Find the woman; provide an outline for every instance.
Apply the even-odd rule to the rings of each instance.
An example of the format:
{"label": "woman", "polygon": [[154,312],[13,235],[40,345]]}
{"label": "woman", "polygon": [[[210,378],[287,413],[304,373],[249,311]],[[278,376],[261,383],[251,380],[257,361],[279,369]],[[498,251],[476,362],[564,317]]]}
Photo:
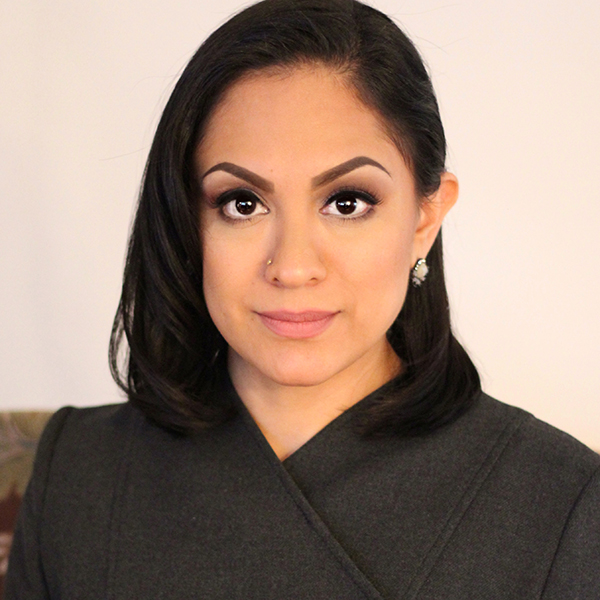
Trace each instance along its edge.
{"label": "woman", "polygon": [[[12,598],[487,598],[597,599],[600,580],[600,458],[570,437],[482,393],[475,368],[451,332],[443,273],[440,225],[457,197],[457,179],[445,171],[445,140],[435,96],[419,55],[406,37],[384,14],[352,0],[267,0],[241,12],[212,35],[191,59],[166,107],[150,153],[130,245],[123,290],[111,341],[112,370],[130,398],[125,405],[57,412],[44,434],[15,539],[7,587]],[[129,349],[126,378],[117,360],[126,339]]]}

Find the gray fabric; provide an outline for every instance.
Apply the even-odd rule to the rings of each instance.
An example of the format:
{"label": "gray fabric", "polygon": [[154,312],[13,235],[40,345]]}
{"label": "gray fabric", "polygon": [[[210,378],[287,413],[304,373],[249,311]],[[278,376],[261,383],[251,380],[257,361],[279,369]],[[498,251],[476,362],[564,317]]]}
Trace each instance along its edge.
{"label": "gray fabric", "polygon": [[240,415],[228,424],[191,438],[178,437],[150,424],[130,404],[92,409],[63,409],[54,416],[44,434],[15,535],[6,586],[7,599],[129,599],[136,598],[279,599],[388,599],[451,600],[486,599],[598,600],[600,596],[600,457],[576,441],[522,411],[484,396],[457,422],[423,438],[363,440],[352,428],[359,405],[340,416],[282,464],[240,403]]}

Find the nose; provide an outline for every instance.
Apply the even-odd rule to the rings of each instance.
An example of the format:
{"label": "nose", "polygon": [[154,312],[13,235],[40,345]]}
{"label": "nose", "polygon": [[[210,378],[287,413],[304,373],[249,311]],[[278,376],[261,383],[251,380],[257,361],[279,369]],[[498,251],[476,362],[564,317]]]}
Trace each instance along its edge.
{"label": "nose", "polygon": [[327,274],[318,237],[318,224],[311,221],[311,219],[297,215],[293,217],[279,219],[274,231],[274,240],[271,253],[265,261],[265,276],[270,283],[287,288],[296,288],[308,285],[316,285],[325,278]]}

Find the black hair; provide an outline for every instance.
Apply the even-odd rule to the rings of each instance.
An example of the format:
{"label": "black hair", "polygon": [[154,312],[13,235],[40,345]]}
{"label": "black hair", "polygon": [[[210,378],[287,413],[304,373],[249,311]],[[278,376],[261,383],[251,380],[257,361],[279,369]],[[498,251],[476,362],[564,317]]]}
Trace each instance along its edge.
{"label": "black hair", "polygon": [[[437,190],[445,168],[446,142],[435,95],[425,66],[415,46],[388,16],[355,0],[264,0],[243,10],[215,31],[200,47],[183,72],[164,110],[150,151],[128,249],[122,294],[113,326],[110,348],[111,373],[133,403],[151,419],[167,429],[187,434],[220,423],[234,415],[234,409],[221,391],[227,345],[208,314],[202,290],[202,260],[199,239],[198,195],[196,188],[193,156],[212,112],[231,85],[243,76],[266,69],[293,67],[300,64],[321,64],[343,73],[362,101],[379,114],[413,174],[418,195],[425,199]],[[387,335],[404,368],[363,411],[362,427],[365,434],[423,434],[455,419],[468,408],[481,388],[475,366],[452,333],[443,267],[441,232],[427,257],[430,276],[420,288],[409,287],[404,306]]]}

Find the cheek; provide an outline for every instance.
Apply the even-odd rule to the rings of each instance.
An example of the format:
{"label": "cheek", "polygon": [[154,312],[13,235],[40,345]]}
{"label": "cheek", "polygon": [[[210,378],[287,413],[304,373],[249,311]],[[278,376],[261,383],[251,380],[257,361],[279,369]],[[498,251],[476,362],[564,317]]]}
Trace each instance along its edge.
{"label": "cheek", "polygon": [[203,232],[202,250],[203,254],[203,289],[206,302],[209,312],[218,328],[225,314],[223,309],[230,305],[235,289],[232,285],[231,268],[235,263],[216,238],[212,237],[209,233]]}
{"label": "cheek", "polygon": [[203,289],[206,302],[209,312],[216,326],[221,329],[231,322],[236,320],[237,316],[241,313],[244,300],[248,295],[255,282],[258,265],[256,254],[256,248],[243,243],[239,240],[232,240],[230,236],[217,231],[215,234],[210,228],[202,233],[203,273]]}
{"label": "cheek", "polygon": [[390,325],[402,308],[407,289],[412,257],[413,236],[410,231],[397,231],[383,232],[363,247],[355,258],[355,268],[348,271],[354,282],[355,293],[363,301],[357,303],[363,318],[371,320],[380,320]]}

